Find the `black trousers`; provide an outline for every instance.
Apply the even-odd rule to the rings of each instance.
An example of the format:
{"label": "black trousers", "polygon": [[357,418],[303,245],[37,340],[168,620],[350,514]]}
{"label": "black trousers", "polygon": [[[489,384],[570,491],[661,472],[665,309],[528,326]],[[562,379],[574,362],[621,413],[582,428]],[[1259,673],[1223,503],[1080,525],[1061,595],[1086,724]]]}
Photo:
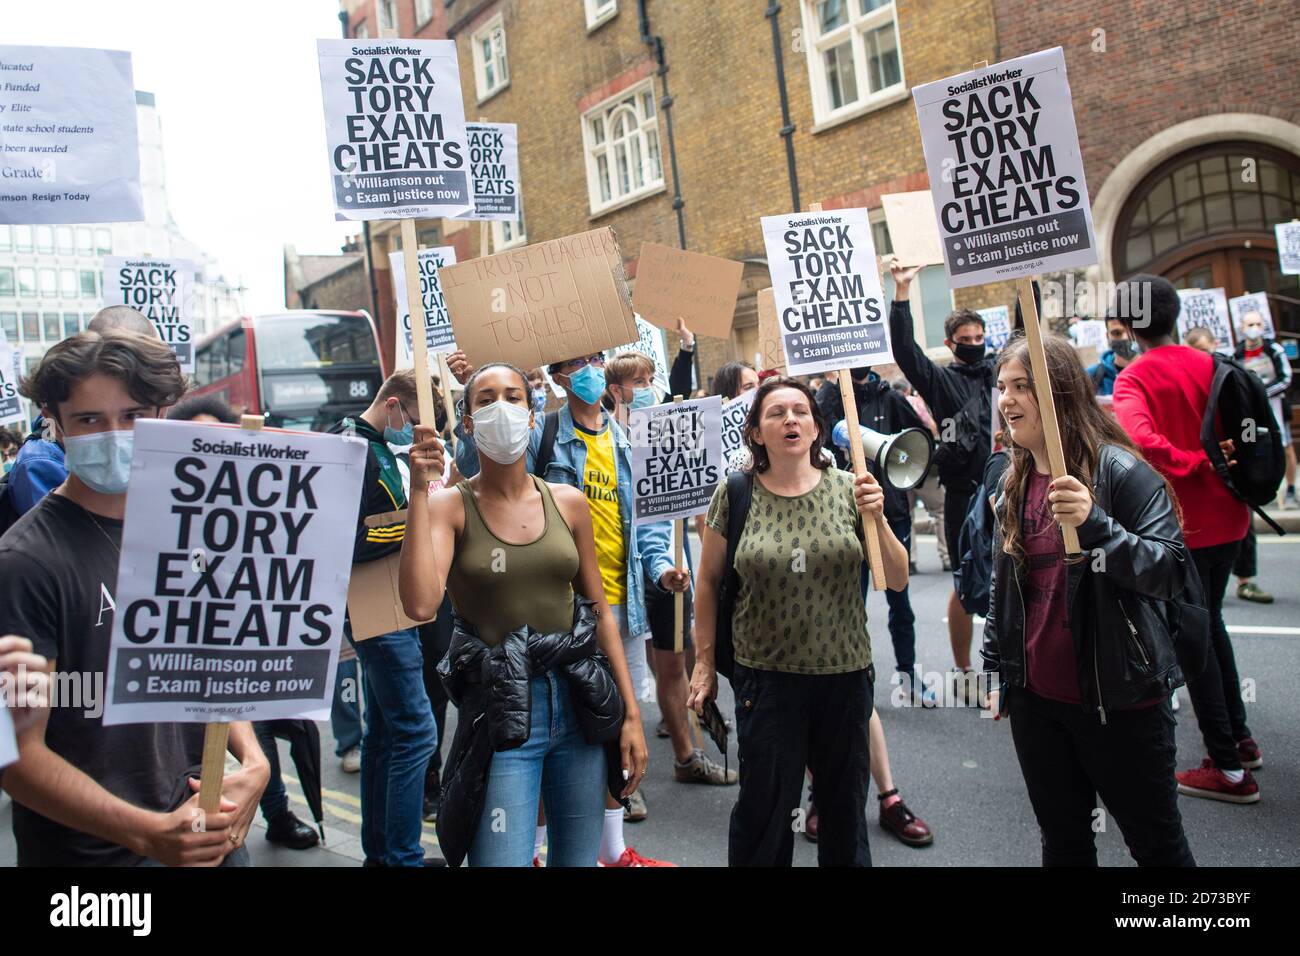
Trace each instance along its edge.
{"label": "black trousers", "polygon": [[1210,644],[1204,672],[1187,684],[1197,721],[1208,753],[1220,770],[1242,769],[1235,742],[1252,736],[1246,721],[1246,715],[1233,648],[1223,620],[1222,607],[1225,594],[1241,542],[1231,542],[1226,544],[1190,550],[1205,590],[1210,624]]}
{"label": "black trousers", "polygon": [[1239,552],[1233,567],[1233,574],[1240,578],[1252,578],[1256,576],[1258,567],[1257,556],[1257,543],[1253,527],[1253,514],[1252,522],[1248,529],[1246,536],[1241,543]]}
{"label": "black trousers", "polygon": [[1195,866],[1181,823],[1177,800],[1174,718],[1168,700],[1149,708],[1107,712],[1107,725],[1077,705],[1048,700],[1021,688],[1007,689],[1012,737],[1041,833],[1043,866],[1096,866],[1095,821],[1107,819],[1095,813],[1099,793],[1111,818],[1119,827],[1131,854],[1139,866]]}
{"label": "black trousers", "polygon": [[728,857],[730,866],[791,866],[796,825],[802,818],[800,811],[805,769],[810,769],[816,782],[816,804],[819,816],[818,863],[822,866],[871,866],[864,807],[869,779],[869,745],[868,724],[873,705],[874,668],[835,675],[804,675],[753,669],[736,663],[734,669],[740,781],[738,797],[730,818]]}
{"label": "black trousers", "polygon": [[437,745],[430,759],[426,782],[426,794],[436,791],[442,764],[442,755],[448,698],[435,668],[449,650],[452,628],[452,609],[449,597],[445,596],[435,620],[419,627],[419,634],[423,656],[423,682],[430,701],[437,730]]}

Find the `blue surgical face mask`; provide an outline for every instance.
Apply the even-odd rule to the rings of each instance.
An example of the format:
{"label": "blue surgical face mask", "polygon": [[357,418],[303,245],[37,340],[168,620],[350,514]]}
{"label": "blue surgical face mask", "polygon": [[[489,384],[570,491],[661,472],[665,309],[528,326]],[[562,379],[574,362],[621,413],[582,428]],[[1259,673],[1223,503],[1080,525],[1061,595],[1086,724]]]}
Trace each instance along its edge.
{"label": "blue surgical face mask", "polygon": [[91,489],[102,494],[121,494],[126,491],[129,483],[133,444],[133,431],[127,430],[103,432],[80,436],[63,436],[66,466],[70,472]]}
{"label": "blue surgical face mask", "polygon": [[3,473],[8,474],[11,470],[13,466],[14,462],[13,460],[5,460],[3,464]]}
{"label": "blue surgical face mask", "polygon": [[589,405],[594,405],[598,403],[606,388],[605,370],[588,364],[577,371],[569,375],[570,389],[580,400]]}
{"label": "blue surgical face mask", "polygon": [[657,401],[657,395],[654,389],[648,387],[646,388],[634,388],[633,393],[634,397],[629,406],[630,409],[639,409],[654,405]]}
{"label": "blue surgical face mask", "polygon": [[414,444],[414,426],[406,417],[404,410],[400,404],[397,407],[404,423],[401,429],[394,429],[387,425],[384,430],[384,438],[386,442],[399,447],[408,446]]}

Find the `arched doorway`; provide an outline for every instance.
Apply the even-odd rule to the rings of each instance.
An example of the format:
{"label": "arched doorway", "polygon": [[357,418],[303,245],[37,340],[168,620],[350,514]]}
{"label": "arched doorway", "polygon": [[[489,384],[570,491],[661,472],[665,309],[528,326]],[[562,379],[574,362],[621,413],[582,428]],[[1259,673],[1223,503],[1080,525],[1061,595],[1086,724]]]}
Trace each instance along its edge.
{"label": "arched doorway", "polygon": [[1266,292],[1279,337],[1300,337],[1300,277],[1280,273],[1273,225],[1300,216],[1300,157],[1274,147],[1248,142],[1208,143],[1169,158],[1143,178],[1124,203],[1117,218],[1111,251],[1114,276],[1123,277],[1142,271],[1166,276],[1179,288],[1224,288],[1229,298],[1249,292]]}

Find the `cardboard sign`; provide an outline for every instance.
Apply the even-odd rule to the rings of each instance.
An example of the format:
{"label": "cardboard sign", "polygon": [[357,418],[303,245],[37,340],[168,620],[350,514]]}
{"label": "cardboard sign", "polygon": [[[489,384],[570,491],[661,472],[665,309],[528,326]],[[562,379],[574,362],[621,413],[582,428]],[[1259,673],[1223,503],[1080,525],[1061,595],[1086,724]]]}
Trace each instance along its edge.
{"label": "cardboard sign", "polygon": [[1177,322],[1180,340],[1193,328],[1204,327],[1213,333],[1218,343],[1217,351],[1226,354],[1233,353],[1234,339],[1225,290],[1220,288],[1206,290],[1178,289],[1181,307]]}
{"label": "cardboard sign", "polygon": [[620,249],[613,228],[606,227],[444,267],[439,273],[457,342],[475,367],[490,361],[506,361],[526,369],[592,354],[639,339],[629,298]]}
{"label": "cardboard sign", "polygon": [[1249,293],[1228,300],[1229,309],[1232,317],[1234,329],[1240,339],[1242,318],[1250,312],[1257,312],[1262,317],[1264,328],[1264,337],[1269,338],[1276,338],[1271,312],[1266,293]]}
{"label": "cardboard sign", "polygon": [[340,596],[347,591],[355,534],[354,516],[360,496],[366,456],[366,443],[334,435],[147,419],[136,422],[107,678],[106,725],[156,721],[199,722],[293,718],[328,719],[344,617]]}
{"label": "cardboard sign", "polygon": [[736,468],[733,462],[737,460],[735,456],[748,451],[744,438],[744,426],[758,389],[752,389],[723,404],[721,411],[721,447],[727,475]]}
{"label": "cardboard sign", "polygon": [[474,206],[471,211],[460,215],[459,219],[515,222],[519,218],[521,193],[518,160],[517,125],[512,123],[491,124],[485,123],[466,123]]}
{"label": "cardboard sign", "polygon": [[644,242],[641,247],[633,293],[633,308],[649,322],[664,329],[675,330],[677,319],[681,317],[694,334],[717,338],[729,338],[743,270],[741,262],[673,248],[653,242]]}
{"label": "cardboard sign", "polygon": [[639,334],[638,340],[613,348],[607,352],[607,359],[628,352],[637,352],[650,358],[655,364],[652,384],[662,396],[669,396],[670,387],[669,376],[670,368],[667,357],[666,343],[663,331],[649,324],[638,314],[634,314],[636,327]]}
{"label": "cardboard sign", "polygon": [[1100,352],[1109,348],[1108,336],[1105,320],[1081,320],[1070,326],[1070,336],[1076,349],[1091,347]]}
{"label": "cardboard sign", "polygon": [[183,372],[194,371],[194,345],[191,321],[195,310],[195,264],[189,260],[104,256],[102,283],[104,306],[126,305],[145,315],[153,324],[162,342],[174,350]]}
{"label": "cardboard sign", "polygon": [[317,41],[331,179],[337,218],[352,220],[453,217],[473,209],[468,148],[455,42],[451,40],[339,39]]}
{"label": "cardboard sign", "polygon": [[762,226],[774,291],[779,328],[790,374],[800,375],[892,362],[888,325],[868,214],[866,209],[841,209],[763,217]]}
{"label": "cardboard sign", "polygon": [[[395,631],[416,626],[427,622],[411,620],[404,612],[399,594],[400,550],[382,559],[353,565],[347,592],[347,610],[353,641],[358,642]],[[367,517],[364,522],[369,528],[404,520],[407,513],[402,511]]]}
{"label": "cardboard sign", "polygon": [[1281,272],[1287,275],[1295,275],[1300,274],[1300,219],[1274,225]]}
{"label": "cardboard sign", "polygon": [[3,78],[4,103],[0,116],[0,223],[32,224],[130,222],[145,219],[140,184],[136,106],[131,57],[128,52],[81,48],[0,45],[0,74]]}
{"label": "cardboard sign", "polygon": [[944,260],[942,242],[938,233],[933,197],[928,189],[914,192],[882,195],[881,199],[894,256],[905,266],[925,266],[941,264]]}
{"label": "cardboard sign", "polygon": [[[456,351],[457,347],[439,277],[439,269],[456,262],[455,247],[443,246],[420,250],[417,257],[421,286],[420,293],[424,311],[424,324],[429,353],[448,353]],[[399,326],[401,331],[397,368],[411,368],[414,362],[412,343],[412,324],[408,303],[403,254],[400,250],[389,254]]]}
{"label": "cardboard sign", "polygon": [[1058,47],[915,87],[913,92],[950,285],[959,288],[1096,264],[1097,258],[1090,208],[1063,53]]}
{"label": "cardboard sign", "polygon": [[777,370],[784,374],[787,364],[780,334],[780,327],[777,319],[774,290],[770,287],[758,291],[756,295],[758,318],[758,328],[759,370]]}
{"label": "cardboard sign", "polygon": [[723,473],[721,438],[721,397],[711,396],[706,398],[663,404],[629,412],[629,432],[632,449],[632,475],[634,500],[633,523],[638,524],[688,517],[707,511],[715,488]]}
{"label": "cardboard sign", "polygon": [[4,342],[0,332],[0,425],[23,420],[25,416],[22,399],[18,392],[18,387],[22,371],[22,356],[19,349]]}
{"label": "cardboard sign", "polygon": [[985,343],[986,349],[996,352],[1001,350],[1011,338],[1011,318],[1009,309],[1005,306],[995,306],[988,308],[976,310],[978,314],[984,318],[985,326]]}

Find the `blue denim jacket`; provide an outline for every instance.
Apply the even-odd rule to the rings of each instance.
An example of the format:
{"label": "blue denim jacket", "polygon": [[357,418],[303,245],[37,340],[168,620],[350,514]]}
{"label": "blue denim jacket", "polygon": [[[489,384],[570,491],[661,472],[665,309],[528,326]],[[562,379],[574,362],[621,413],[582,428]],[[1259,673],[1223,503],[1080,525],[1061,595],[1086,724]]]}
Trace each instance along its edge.
{"label": "blue denim jacket", "polygon": [[[626,607],[629,633],[635,637],[649,630],[645,607],[645,579],[649,578],[656,590],[663,573],[672,568],[670,522],[663,522],[634,526],[632,520],[633,497],[631,483],[630,443],[619,425],[606,414],[606,420],[615,444],[616,475],[627,560]],[[571,413],[566,403],[559,410],[559,421],[552,460],[541,477],[548,482],[567,484],[581,491],[587,445],[576,433]],[[463,477],[471,477],[479,472],[478,452],[473,439],[458,425],[456,431],[459,440],[456,455],[457,468]],[[527,469],[532,474],[541,444],[543,419],[537,416],[526,454]]]}

